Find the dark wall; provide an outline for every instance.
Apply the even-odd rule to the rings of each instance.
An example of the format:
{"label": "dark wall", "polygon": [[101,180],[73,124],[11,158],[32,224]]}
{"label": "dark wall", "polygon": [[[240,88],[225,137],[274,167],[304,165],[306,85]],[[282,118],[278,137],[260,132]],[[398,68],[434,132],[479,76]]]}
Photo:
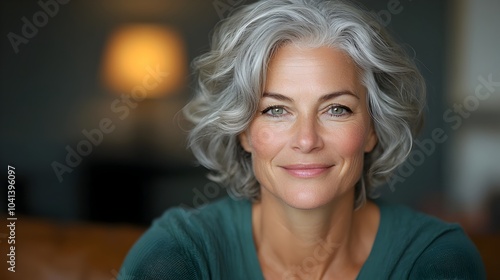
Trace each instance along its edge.
{"label": "dark wall", "polygon": [[[23,43],[19,44],[17,54],[9,39],[9,32],[22,36],[23,18],[33,23],[33,16],[43,10],[37,1],[20,1],[10,0],[1,2],[1,39],[0,166],[16,166],[17,213],[59,219],[82,219],[104,221],[146,223],[168,207],[182,205],[188,207],[199,205],[225,193],[223,187],[210,185],[204,176],[207,171],[195,166],[183,140],[184,133],[173,118],[191,93],[189,85],[177,95],[142,104],[125,123],[116,120],[116,131],[107,137],[69,173],[64,173],[62,182],[55,174],[53,162],[65,163],[68,153],[67,146],[75,148],[83,138],[81,130],[97,128],[99,120],[110,115],[109,105],[116,97],[103,86],[99,76],[103,49],[107,38],[115,27],[127,22],[143,22],[172,25],[182,32],[187,48],[189,60],[204,52],[208,47],[209,34],[214,25],[230,11],[232,3],[248,3],[252,1],[207,1],[203,0],[183,1],[131,1],[92,1],[74,0],[64,4],[58,4],[58,10]],[[447,16],[444,1],[399,1],[399,5],[392,6],[396,1],[364,1],[368,8],[381,16],[381,20],[410,51],[414,52],[420,68],[428,83],[429,100],[427,121],[422,137],[428,138],[433,128],[442,127],[443,97],[443,83],[445,70],[445,21]],[[384,198],[416,205],[431,191],[439,190],[443,184],[442,159],[441,146],[402,183],[398,183],[394,191],[384,187]],[[138,128],[133,123],[142,116],[145,112],[162,111],[159,124],[148,130]],[[139,137],[120,146],[119,135],[132,128]],[[6,204],[4,198],[0,202],[1,211],[6,211]]]}
{"label": "dark wall", "polygon": [[[408,52],[413,55],[418,66],[427,83],[427,107],[424,127],[419,137],[420,142],[432,138],[432,130],[441,129],[448,131],[442,117],[445,110],[445,82],[447,67],[446,63],[447,58],[446,53],[449,32],[447,32],[449,17],[446,1],[413,1],[409,0],[393,1],[364,1],[367,8],[377,14],[383,23],[392,33],[399,42],[403,44]],[[387,200],[407,203],[416,207],[423,204],[429,195],[442,192],[444,187],[443,160],[444,148],[436,143],[434,152],[426,154],[422,164],[407,164],[396,173],[401,179],[394,180],[382,188],[383,198]],[[420,159],[412,162],[420,163]]]}

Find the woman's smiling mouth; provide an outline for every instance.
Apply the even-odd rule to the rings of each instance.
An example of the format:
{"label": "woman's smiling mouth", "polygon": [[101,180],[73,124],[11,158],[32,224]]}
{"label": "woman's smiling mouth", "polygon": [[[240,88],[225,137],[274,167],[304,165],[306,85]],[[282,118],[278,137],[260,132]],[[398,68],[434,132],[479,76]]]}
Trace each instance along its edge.
{"label": "woman's smiling mouth", "polygon": [[321,164],[296,164],[292,165],[280,166],[282,168],[289,174],[295,177],[302,178],[313,178],[321,175],[334,166],[335,165]]}

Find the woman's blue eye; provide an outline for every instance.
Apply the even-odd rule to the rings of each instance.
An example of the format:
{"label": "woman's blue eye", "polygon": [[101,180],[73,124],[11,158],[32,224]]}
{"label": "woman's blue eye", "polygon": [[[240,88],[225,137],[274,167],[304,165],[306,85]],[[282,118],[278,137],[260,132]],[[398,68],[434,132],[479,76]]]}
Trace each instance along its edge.
{"label": "woman's blue eye", "polygon": [[334,116],[341,116],[351,112],[348,108],[341,106],[333,106],[329,108],[329,113]]}
{"label": "woman's blue eye", "polygon": [[284,109],[282,108],[272,108],[270,111],[272,115],[282,115],[284,113]]}
{"label": "woman's blue eye", "polygon": [[269,107],[262,112],[263,114],[267,114],[273,116],[280,116],[286,114],[287,112],[284,108],[280,107]]}

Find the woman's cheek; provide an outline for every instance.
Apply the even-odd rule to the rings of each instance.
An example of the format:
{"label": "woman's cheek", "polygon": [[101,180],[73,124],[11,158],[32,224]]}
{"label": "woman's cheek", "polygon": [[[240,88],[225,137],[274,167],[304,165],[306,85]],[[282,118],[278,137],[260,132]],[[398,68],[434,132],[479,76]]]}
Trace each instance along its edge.
{"label": "woman's cheek", "polygon": [[281,145],[280,141],[284,141],[287,139],[286,132],[282,127],[278,126],[272,126],[260,124],[255,123],[253,128],[251,128],[251,143],[255,151],[259,153],[266,153],[267,151],[271,151]]}
{"label": "woman's cheek", "polygon": [[337,131],[338,135],[337,140],[337,146],[339,147],[338,152],[344,156],[363,154],[364,152],[364,148],[367,134],[364,127],[356,125],[352,125],[354,126],[347,127],[341,130]]}

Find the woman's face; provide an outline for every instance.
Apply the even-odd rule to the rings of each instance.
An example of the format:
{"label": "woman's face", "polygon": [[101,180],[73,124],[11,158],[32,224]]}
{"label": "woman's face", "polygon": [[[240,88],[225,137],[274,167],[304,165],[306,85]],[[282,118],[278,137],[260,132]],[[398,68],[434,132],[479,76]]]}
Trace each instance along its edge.
{"label": "woman's face", "polygon": [[246,151],[251,153],[254,173],[262,188],[262,195],[272,195],[292,207],[303,209],[311,209],[319,207],[339,198],[348,193],[353,193],[354,186],[362,174],[364,153],[372,151],[377,141],[367,107],[366,90],[360,81],[358,70],[351,58],[338,50],[326,47],[316,48],[299,48],[291,43],[279,48],[269,63],[264,93],[260,99],[259,110],[248,128],[240,137],[241,144]]}

